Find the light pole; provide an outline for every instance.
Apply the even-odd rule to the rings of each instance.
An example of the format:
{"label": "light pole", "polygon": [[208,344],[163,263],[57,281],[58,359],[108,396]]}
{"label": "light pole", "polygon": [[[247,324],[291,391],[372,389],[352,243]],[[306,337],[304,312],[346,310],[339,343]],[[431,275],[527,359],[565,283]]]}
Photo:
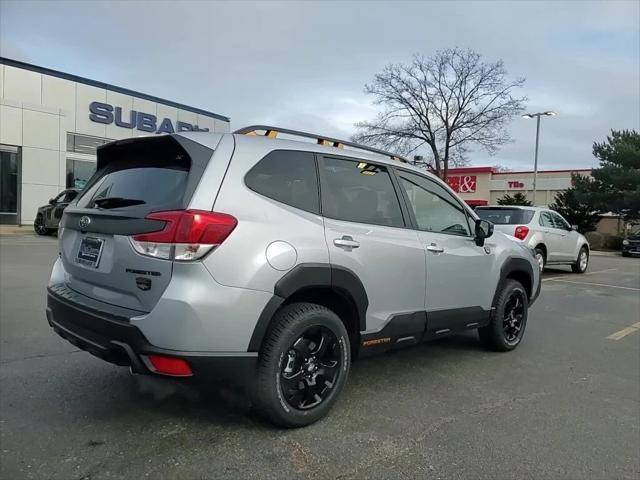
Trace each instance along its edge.
{"label": "light pole", "polygon": [[533,191],[533,205],[536,206],[537,177],[538,155],[539,143],[540,121],[540,116],[553,116],[558,115],[552,111],[544,111],[546,112],[532,113],[528,113],[521,116],[524,118],[530,119],[537,118],[535,151],[534,168]]}

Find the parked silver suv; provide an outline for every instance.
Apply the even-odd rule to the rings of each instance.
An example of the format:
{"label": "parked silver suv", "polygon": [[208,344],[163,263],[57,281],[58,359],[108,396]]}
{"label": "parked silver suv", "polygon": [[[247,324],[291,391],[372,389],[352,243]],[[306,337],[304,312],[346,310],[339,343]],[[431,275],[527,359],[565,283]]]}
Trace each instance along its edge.
{"label": "parked silver suv", "polygon": [[[532,250],[493,229],[491,224],[478,218],[440,179],[413,168],[392,154],[310,134],[257,126],[230,135],[195,132],[117,141],[98,149],[97,171],[76,200],[64,211],[59,234],[60,257],[54,265],[48,289],[47,319],[56,332],[75,345],[113,363],[130,366],[135,373],[198,379],[243,378],[259,410],[273,423],[289,427],[305,426],[323,417],[334,404],[347,381],[351,360],[476,328],[483,343],[494,350],[511,351],[523,340],[528,308],[540,293],[540,273]],[[279,134],[297,135],[298,141],[272,138]]]}
{"label": "parked silver suv", "polygon": [[479,217],[493,223],[496,229],[513,236],[524,242],[531,248],[535,250],[537,259],[541,270],[550,265],[570,265],[574,273],[585,273],[588,267],[590,247],[587,239],[572,226],[558,213],[550,209],[538,207],[510,206],[482,206],[476,208],[476,212]]}

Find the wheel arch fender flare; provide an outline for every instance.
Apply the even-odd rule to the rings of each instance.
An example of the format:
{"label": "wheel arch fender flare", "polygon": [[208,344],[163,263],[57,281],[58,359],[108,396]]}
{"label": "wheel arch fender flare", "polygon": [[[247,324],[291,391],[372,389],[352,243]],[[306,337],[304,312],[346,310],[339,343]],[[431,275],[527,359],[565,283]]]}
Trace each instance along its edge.
{"label": "wheel arch fender flare", "polygon": [[356,308],[360,332],[366,330],[366,313],[368,306],[368,298],[365,288],[358,276],[352,271],[346,268],[323,263],[304,263],[296,266],[285,274],[274,286],[274,294],[263,309],[254,328],[247,351],[255,352],[259,351],[272,319],[278,309],[289,297],[302,290],[312,288],[331,288],[339,291],[351,299]]}
{"label": "wheel arch fender flare", "polygon": [[[510,277],[512,278],[523,274],[528,280],[528,285],[523,285],[530,300],[536,294],[533,290],[534,273],[531,262],[523,258],[515,257],[508,257],[500,268],[500,276],[492,302],[492,307],[495,308],[500,289],[505,280]],[[541,279],[539,281],[541,284]]]}

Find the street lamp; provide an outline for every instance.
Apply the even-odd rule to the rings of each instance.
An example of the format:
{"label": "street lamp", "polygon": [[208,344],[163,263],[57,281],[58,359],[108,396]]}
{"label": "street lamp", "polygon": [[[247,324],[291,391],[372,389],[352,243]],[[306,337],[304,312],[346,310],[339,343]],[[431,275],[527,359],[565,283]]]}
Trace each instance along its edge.
{"label": "street lamp", "polygon": [[540,120],[540,116],[553,116],[558,115],[552,111],[544,111],[546,112],[533,113],[529,113],[522,115],[523,118],[530,119],[537,118],[535,153],[534,166],[533,193],[533,205],[536,206],[536,194],[537,176],[538,154],[539,142]]}

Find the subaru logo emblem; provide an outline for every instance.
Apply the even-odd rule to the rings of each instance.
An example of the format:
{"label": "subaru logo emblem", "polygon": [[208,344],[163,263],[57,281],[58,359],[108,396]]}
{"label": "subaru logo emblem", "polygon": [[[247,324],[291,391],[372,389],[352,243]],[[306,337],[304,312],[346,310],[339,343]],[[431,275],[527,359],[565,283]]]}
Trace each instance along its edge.
{"label": "subaru logo emblem", "polygon": [[79,221],[79,227],[83,229],[87,228],[90,225],[91,221],[90,217],[86,216],[82,216]]}

